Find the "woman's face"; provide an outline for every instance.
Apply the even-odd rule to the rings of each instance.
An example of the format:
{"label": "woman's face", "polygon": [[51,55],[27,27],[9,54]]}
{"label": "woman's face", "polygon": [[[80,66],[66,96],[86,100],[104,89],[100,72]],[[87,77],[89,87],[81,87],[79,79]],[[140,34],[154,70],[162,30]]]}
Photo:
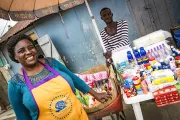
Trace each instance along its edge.
{"label": "woman's face", "polygon": [[37,52],[34,46],[29,40],[25,39],[20,41],[16,44],[16,45],[14,49],[15,55],[15,59],[19,61],[19,63],[20,63],[24,66],[30,67],[36,64],[38,60],[37,53]]}

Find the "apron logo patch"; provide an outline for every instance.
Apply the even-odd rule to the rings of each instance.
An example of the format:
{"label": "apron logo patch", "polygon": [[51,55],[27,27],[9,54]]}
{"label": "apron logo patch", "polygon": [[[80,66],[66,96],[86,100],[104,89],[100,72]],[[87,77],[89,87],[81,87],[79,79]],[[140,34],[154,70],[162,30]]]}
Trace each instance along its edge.
{"label": "apron logo patch", "polygon": [[57,102],[55,106],[56,110],[56,112],[58,112],[64,109],[65,107],[66,109],[66,105],[68,103],[62,100],[58,102]]}
{"label": "apron logo patch", "polygon": [[61,95],[54,97],[52,101],[50,102],[49,106],[49,110],[52,116],[57,119],[60,120],[58,119],[62,120],[67,119],[67,118],[72,112],[72,104],[71,100],[68,96],[64,95]]}

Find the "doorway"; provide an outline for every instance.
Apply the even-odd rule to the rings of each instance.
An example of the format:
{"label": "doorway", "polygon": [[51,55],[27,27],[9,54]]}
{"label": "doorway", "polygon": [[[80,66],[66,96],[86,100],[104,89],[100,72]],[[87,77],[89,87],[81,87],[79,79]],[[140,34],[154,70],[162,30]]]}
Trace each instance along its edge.
{"label": "doorway", "polygon": [[138,27],[139,32],[141,36],[143,36],[152,32],[160,29],[164,30],[169,31],[170,27],[176,26],[177,25],[177,21],[175,19],[173,8],[173,1],[171,0],[127,0],[127,3],[132,15],[133,15],[135,21]]}

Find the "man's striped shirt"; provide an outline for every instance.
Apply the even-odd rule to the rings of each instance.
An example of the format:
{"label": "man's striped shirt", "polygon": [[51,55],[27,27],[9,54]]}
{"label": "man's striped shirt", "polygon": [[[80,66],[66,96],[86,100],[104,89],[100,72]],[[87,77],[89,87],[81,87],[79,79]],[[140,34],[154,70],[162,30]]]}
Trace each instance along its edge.
{"label": "man's striped shirt", "polygon": [[117,23],[117,33],[113,35],[108,34],[105,29],[102,30],[101,35],[105,48],[108,51],[112,51],[118,48],[125,46],[130,45],[128,38],[128,25],[127,21],[123,20],[119,21]]}

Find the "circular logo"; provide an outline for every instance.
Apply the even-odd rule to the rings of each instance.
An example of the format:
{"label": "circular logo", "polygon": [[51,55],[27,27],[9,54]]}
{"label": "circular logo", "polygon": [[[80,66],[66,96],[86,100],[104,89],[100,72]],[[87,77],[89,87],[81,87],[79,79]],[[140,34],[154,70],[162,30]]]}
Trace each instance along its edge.
{"label": "circular logo", "polygon": [[72,110],[72,103],[69,97],[65,95],[61,95],[54,97],[52,101],[50,102],[49,109],[52,116],[57,119],[63,120],[65,119],[71,114]]}

